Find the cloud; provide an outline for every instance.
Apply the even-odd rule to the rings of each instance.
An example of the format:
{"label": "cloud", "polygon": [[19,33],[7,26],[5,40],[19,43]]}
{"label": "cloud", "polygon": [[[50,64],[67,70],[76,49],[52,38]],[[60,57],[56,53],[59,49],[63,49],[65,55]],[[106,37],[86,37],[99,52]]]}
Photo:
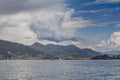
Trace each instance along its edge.
{"label": "cloud", "polygon": [[105,41],[100,41],[102,42],[98,44],[97,50],[101,51],[105,51],[118,50],[120,49],[120,31],[116,32],[115,32],[112,34],[111,35],[110,39],[109,39]]}
{"label": "cloud", "polygon": [[30,23],[29,18],[30,20],[30,15],[25,13],[20,13],[16,15],[12,15],[0,16],[1,17],[0,20],[0,39],[9,40],[10,41],[17,42],[25,44],[31,44],[36,41],[36,34],[32,31],[31,30],[29,26]]}
{"label": "cloud", "polygon": [[[68,41],[70,40],[74,42],[81,40],[81,37],[76,35],[78,29],[90,26],[94,25],[93,24],[91,20],[85,20],[85,19],[81,17],[77,18],[71,16],[75,13],[75,10],[66,8],[66,5],[62,5],[65,3],[61,3],[61,0],[52,0],[51,2],[47,0],[35,0],[37,1],[29,0],[20,0],[22,1],[16,0],[10,0],[12,1],[5,0],[1,0],[2,8],[0,6],[0,10],[4,10],[0,12],[4,12],[2,13],[0,13],[0,39],[4,39],[6,40],[13,41],[25,44],[30,44],[38,40],[41,41],[45,40],[47,41],[51,41],[57,43]],[[7,4],[6,5],[6,6],[3,5]],[[13,5],[14,4],[16,5]]]}
{"label": "cloud", "polygon": [[[80,37],[79,39],[77,35],[76,37],[76,33],[79,28],[87,27],[93,24],[92,23],[90,20],[85,20],[82,18],[77,18],[79,19],[73,18],[72,17],[73,13],[74,15],[74,9],[71,9],[67,10],[62,8],[61,10],[61,8],[56,10],[47,9],[45,10],[44,8],[44,11],[41,11],[37,13],[33,13],[33,16],[34,18],[30,26],[31,26],[31,30],[32,30],[38,35],[37,38],[41,40],[46,39],[53,41],[60,42],[66,40],[76,40],[78,39],[79,41]],[[48,14],[49,12],[49,16]]]}
{"label": "cloud", "polygon": [[97,0],[93,3],[99,4],[104,3],[119,3],[120,1],[120,0]]}
{"label": "cloud", "polygon": [[10,14],[17,13],[22,11],[26,12],[27,11],[32,11],[40,9],[49,7],[54,5],[58,5],[64,1],[62,0],[34,0],[36,1],[30,0],[0,0],[0,14],[6,15],[4,14]]}
{"label": "cloud", "polygon": [[117,25],[115,26],[120,28],[120,24],[115,24]]}
{"label": "cloud", "polygon": [[83,6],[91,5],[102,4],[107,4],[116,3],[120,3],[120,0],[95,0],[95,1],[83,4]]}
{"label": "cloud", "polygon": [[79,13],[94,13],[105,12],[109,12],[116,11],[120,10],[120,7],[117,7],[115,8],[103,9],[91,10],[79,10]]}
{"label": "cloud", "polygon": [[30,44],[31,44],[35,42],[36,40],[36,34],[30,30],[28,26],[20,26],[16,27],[12,27],[14,28],[6,27],[1,30],[0,31],[0,39],[8,40],[14,42],[18,42],[23,44],[27,44],[25,45]]}
{"label": "cloud", "polygon": [[60,45],[66,46],[71,45],[77,45],[75,46],[80,45],[80,42],[69,40],[60,42],[56,42],[47,40],[43,40],[39,41],[38,39],[37,43],[38,42],[45,45],[49,44]]}

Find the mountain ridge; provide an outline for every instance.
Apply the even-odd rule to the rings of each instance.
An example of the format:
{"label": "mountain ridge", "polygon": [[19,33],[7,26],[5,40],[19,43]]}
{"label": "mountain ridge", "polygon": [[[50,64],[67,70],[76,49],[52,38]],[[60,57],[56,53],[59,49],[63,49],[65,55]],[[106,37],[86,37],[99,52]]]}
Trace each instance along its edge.
{"label": "mountain ridge", "polygon": [[41,60],[46,59],[71,59],[69,60],[73,59],[77,59],[86,58],[93,57],[99,55],[100,55],[100,53],[92,50],[92,49],[87,48],[83,49],[78,48],[77,46],[71,45],[66,46],[58,45],[51,44],[45,45],[41,44],[37,42],[30,46],[28,46],[14,42],[7,41],[3,40],[0,40],[0,59],[24,59],[22,60],[26,59],[24,60],[29,59],[43,59]]}
{"label": "mountain ridge", "polygon": [[31,48],[35,49],[39,51],[41,51],[47,54],[49,54],[56,57],[63,58],[72,57],[70,58],[75,57],[73,58],[78,57],[93,57],[98,55],[101,53],[91,50],[93,49],[84,48],[86,49],[81,49],[76,46],[72,45],[67,46],[57,45],[50,44],[46,45],[43,45],[37,42],[33,44],[32,43]]}

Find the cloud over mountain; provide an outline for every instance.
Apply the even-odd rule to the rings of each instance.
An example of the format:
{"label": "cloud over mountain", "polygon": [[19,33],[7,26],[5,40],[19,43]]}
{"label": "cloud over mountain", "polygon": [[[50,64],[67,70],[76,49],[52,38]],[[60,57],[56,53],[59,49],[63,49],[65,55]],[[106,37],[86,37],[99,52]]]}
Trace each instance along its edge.
{"label": "cloud over mountain", "polygon": [[[22,1],[16,0],[11,0],[13,1],[6,0],[2,0],[0,1],[1,5],[0,8],[1,12],[0,19],[0,36],[1,36],[0,38],[3,39],[18,42],[25,44],[30,44],[36,41],[37,40],[48,40],[56,42],[60,42],[68,40],[77,41],[81,40],[79,36],[76,36],[77,30],[81,28],[90,26],[92,25],[92,21],[90,20],[85,20],[85,19],[81,17],[77,18],[71,16],[75,13],[75,10],[66,8],[66,5],[60,0],[54,0],[50,1],[46,0],[38,0],[34,1],[30,0],[20,0]],[[7,6],[4,6],[5,5]]]}
{"label": "cloud over mountain", "polygon": [[[74,44],[81,48],[91,48],[95,50],[95,49],[100,51],[102,49],[106,50],[115,49],[119,48],[119,44],[117,40],[118,39],[119,40],[120,22],[120,4],[119,6],[120,0],[0,0],[0,39],[16,42],[28,45],[33,43],[36,42],[47,44],[52,43],[50,44],[69,45]],[[118,35],[117,36],[117,37],[114,36]],[[95,45],[98,44],[100,45]]]}

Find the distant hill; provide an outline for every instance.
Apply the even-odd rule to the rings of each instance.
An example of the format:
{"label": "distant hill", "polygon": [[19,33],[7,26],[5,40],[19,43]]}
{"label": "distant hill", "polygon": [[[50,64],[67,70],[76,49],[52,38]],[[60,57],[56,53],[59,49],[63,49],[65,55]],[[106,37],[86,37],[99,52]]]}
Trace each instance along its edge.
{"label": "distant hill", "polygon": [[43,45],[37,42],[35,43],[32,45],[31,44],[31,48],[35,49],[44,53],[48,55],[52,55],[52,56],[64,59],[67,58],[72,58],[70,59],[75,58],[73,59],[77,58],[75,59],[79,58],[88,57],[93,57],[101,54],[97,52],[90,49],[85,48],[87,49],[81,49],[73,45],[66,46],[56,45],[49,44],[47,45]]}
{"label": "distant hill", "polygon": [[107,54],[102,55],[96,56],[91,58],[91,60],[120,60],[120,55]]}
{"label": "distant hill", "polygon": [[49,55],[45,55],[44,53],[31,48],[22,44],[12,42],[1,40],[0,41],[0,59],[54,59],[54,57]]}
{"label": "distant hill", "polygon": [[111,50],[113,51],[103,52],[103,54],[111,54],[116,55],[120,55],[120,51],[118,50]]}

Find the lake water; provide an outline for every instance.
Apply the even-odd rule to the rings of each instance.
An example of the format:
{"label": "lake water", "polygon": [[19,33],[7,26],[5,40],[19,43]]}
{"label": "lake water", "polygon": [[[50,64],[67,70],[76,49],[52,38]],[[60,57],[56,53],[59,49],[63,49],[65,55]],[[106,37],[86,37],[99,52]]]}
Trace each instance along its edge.
{"label": "lake water", "polygon": [[24,60],[26,61],[22,60],[4,60],[2,61],[1,59],[0,64],[0,80],[120,80],[120,61],[118,60],[85,60]]}

